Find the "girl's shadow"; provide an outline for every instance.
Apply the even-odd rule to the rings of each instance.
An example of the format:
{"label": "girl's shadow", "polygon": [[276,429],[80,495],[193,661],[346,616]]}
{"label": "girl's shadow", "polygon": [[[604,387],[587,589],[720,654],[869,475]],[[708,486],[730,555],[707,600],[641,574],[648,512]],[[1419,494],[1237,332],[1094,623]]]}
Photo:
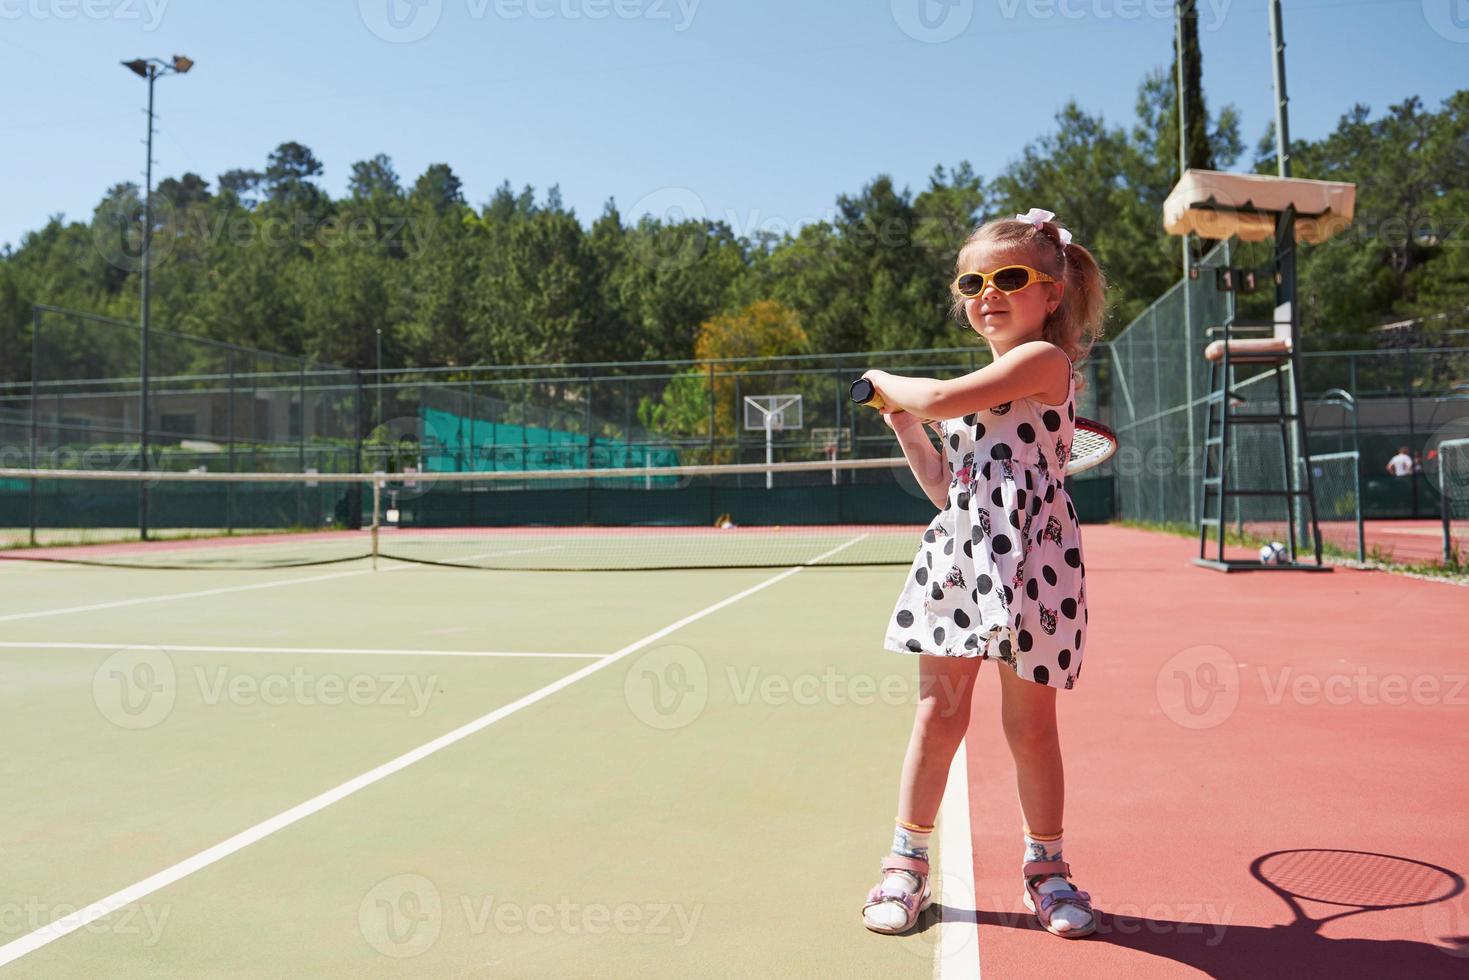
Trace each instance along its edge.
{"label": "girl's shadow", "polygon": [[[1317,923],[1300,915],[1289,925],[1261,926],[1114,915],[1098,907],[1096,931],[1082,942],[1104,942],[1186,964],[1212,977],[1239,980],[1273,977],[1380,980],[1385,977],[1462,978],[1469,976],[1469,935],[1434,935],[1436,925],[1452,931],[1458,926],[1451,914],[1433,913],[1424,916],[1424,940],[1331,939],[1317,933]],[[911,934],[925,932],[944,921],[1043,931],[1034,915],[1022,909],[1016,912],[979,911],[935,903],[920,919]],[[1437,869],[1451,888],[1431,901],[1415,903],[1427,910],[1463,892],[1464,878],[1445,869]],[[1264,884],[1257,859],[1250,869]]]}

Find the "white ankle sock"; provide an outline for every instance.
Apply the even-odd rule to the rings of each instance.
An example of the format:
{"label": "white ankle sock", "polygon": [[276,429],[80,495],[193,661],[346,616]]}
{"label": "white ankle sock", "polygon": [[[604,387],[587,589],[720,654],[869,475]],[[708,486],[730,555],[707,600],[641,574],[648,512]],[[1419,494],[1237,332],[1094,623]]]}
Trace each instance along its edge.
{"label": "white ankle sock", "polygon": [[[895,826],[894,836],[891,850],[895,855],[927,861],[932,829],[925,831],[914,829],[914,825],[898,821]],[[901,870],[889,871],[883,884],[898,887],[911,894],[917,892],[920,886],[919,879],[916,874]]]}
{"label": "white ankle sock", "polygon": [[[1025,844],[1023,863],[1035,861],[1063,861],[1063,838],[1059,836],[1053,840],[1038,840],[1027,833],[1024,838]],[[1054,926],[1064,931],[1085,926],[1091,921],[1091,914],[1073,905],[1062,905],[1054,908],[1051,920]],[[1044,895],[1073,888],[1065,877],[1058,875],[1046,876],[1036,888]]]}

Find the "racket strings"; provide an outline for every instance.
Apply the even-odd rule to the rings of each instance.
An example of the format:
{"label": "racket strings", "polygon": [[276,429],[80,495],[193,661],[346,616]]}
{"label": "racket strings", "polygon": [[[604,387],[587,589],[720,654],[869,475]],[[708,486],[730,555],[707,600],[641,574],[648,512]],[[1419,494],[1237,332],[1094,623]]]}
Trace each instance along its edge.
{"label": "racket strings", "polygon": [[1266,862],[1260,871],[1271,883],[1296,897],[1327,904],[1370,907],[1384,907],[1422,904],[1448,897],[1454,890],[1453,878],[1440,869],[1407,859],[1349,851],[1299,851],[1286,853]]}
{"label": "racket strings", "polygon": [[1074,470],[1079,466],[1094,465],[1108,459],[1115,450],[1117,444],[1114,437],[1107,433],[1078,425],[1074,431],[1070,453],[1069,468]]}
{"label": "racket strings", "polygon": [[1098,453],[1110,450],[1113,444],[1107,436],[1093,431],[1078,429],[1074,437],[1071,453],[1073,457],[1089,457]]}

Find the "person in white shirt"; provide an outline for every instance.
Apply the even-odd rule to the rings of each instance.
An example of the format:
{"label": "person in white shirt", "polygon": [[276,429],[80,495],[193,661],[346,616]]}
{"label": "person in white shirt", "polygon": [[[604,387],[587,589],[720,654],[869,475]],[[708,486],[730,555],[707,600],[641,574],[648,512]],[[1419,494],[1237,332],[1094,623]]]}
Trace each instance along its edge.
{"label": "person in white shirt", "polygon": [[1397,454],[1392,457],[1386,464],[1386,471],[1396,477],[1408,476],[1414,472],[1414,462],[1409,453],[1409,448],[1405,446],[1399,449]]}

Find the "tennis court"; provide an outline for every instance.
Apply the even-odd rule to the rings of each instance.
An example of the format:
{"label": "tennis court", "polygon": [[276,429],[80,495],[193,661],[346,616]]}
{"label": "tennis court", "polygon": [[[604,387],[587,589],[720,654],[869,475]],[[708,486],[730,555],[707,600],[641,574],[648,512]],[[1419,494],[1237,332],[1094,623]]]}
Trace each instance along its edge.
{"label": "tennis court", "polygon": [[[1440,520],[1372,520],[1363,522],[1363,540],[1367,557],[1371,558],[1374,553],[1381,555],[1383,559],[1403,564],[1441,564],[1445,556],[1445,528]],[[1322,539],[1340,551],[1355,555],[1358,548],[1357,530],[1354,523],[1339,521],[1321,521],[1319,527]],[[1448,535],[1451,545],[1462,554],[1469,552],[1469,522],[1455,520],[1450,523]],[[1264,538],[1279,538],[1287,533],[1284,522],[1249,522],[1245,528],[1252,536]]]}
{"label": "tennis court", "polygon": [[[1020,904],[1014,771],[999,730],[994,668],[985,667],[969,735],[951,773],[939,830],[939,902],[913,934],[885,938],[863,930],[858,911],[883,851],[916,692],[916,664],[881,649],[880,636],[902,573],[892,566],[831,565],[863,532],[818,547],[787,567],[613,572],[462,570],[384,559],[305,568],[157,570],[0,561],[0,728],[6,743],[0,977],[495,976],[979,976],[1082,968],[1099,975],[1460,976],[1469,950],[1464,784],[1432,749],[1461,743],[1469,711],[1461,633],[1466,592],[1454,585],[1341,569],[1324,576],[1220,576],[1189,566],[1192,541],[1102,525],[1088,529],[1096,651],[1085,680],[1060,700],[1069,775],[1068,856],[1102,916],[1094,941],[1071,944],[1044,933]],[[1397,888],[1420,905],[1359,913],[1316,929],[1294,917],[1250,865],[1271,852],[1328,847],[1422,861]]]}

